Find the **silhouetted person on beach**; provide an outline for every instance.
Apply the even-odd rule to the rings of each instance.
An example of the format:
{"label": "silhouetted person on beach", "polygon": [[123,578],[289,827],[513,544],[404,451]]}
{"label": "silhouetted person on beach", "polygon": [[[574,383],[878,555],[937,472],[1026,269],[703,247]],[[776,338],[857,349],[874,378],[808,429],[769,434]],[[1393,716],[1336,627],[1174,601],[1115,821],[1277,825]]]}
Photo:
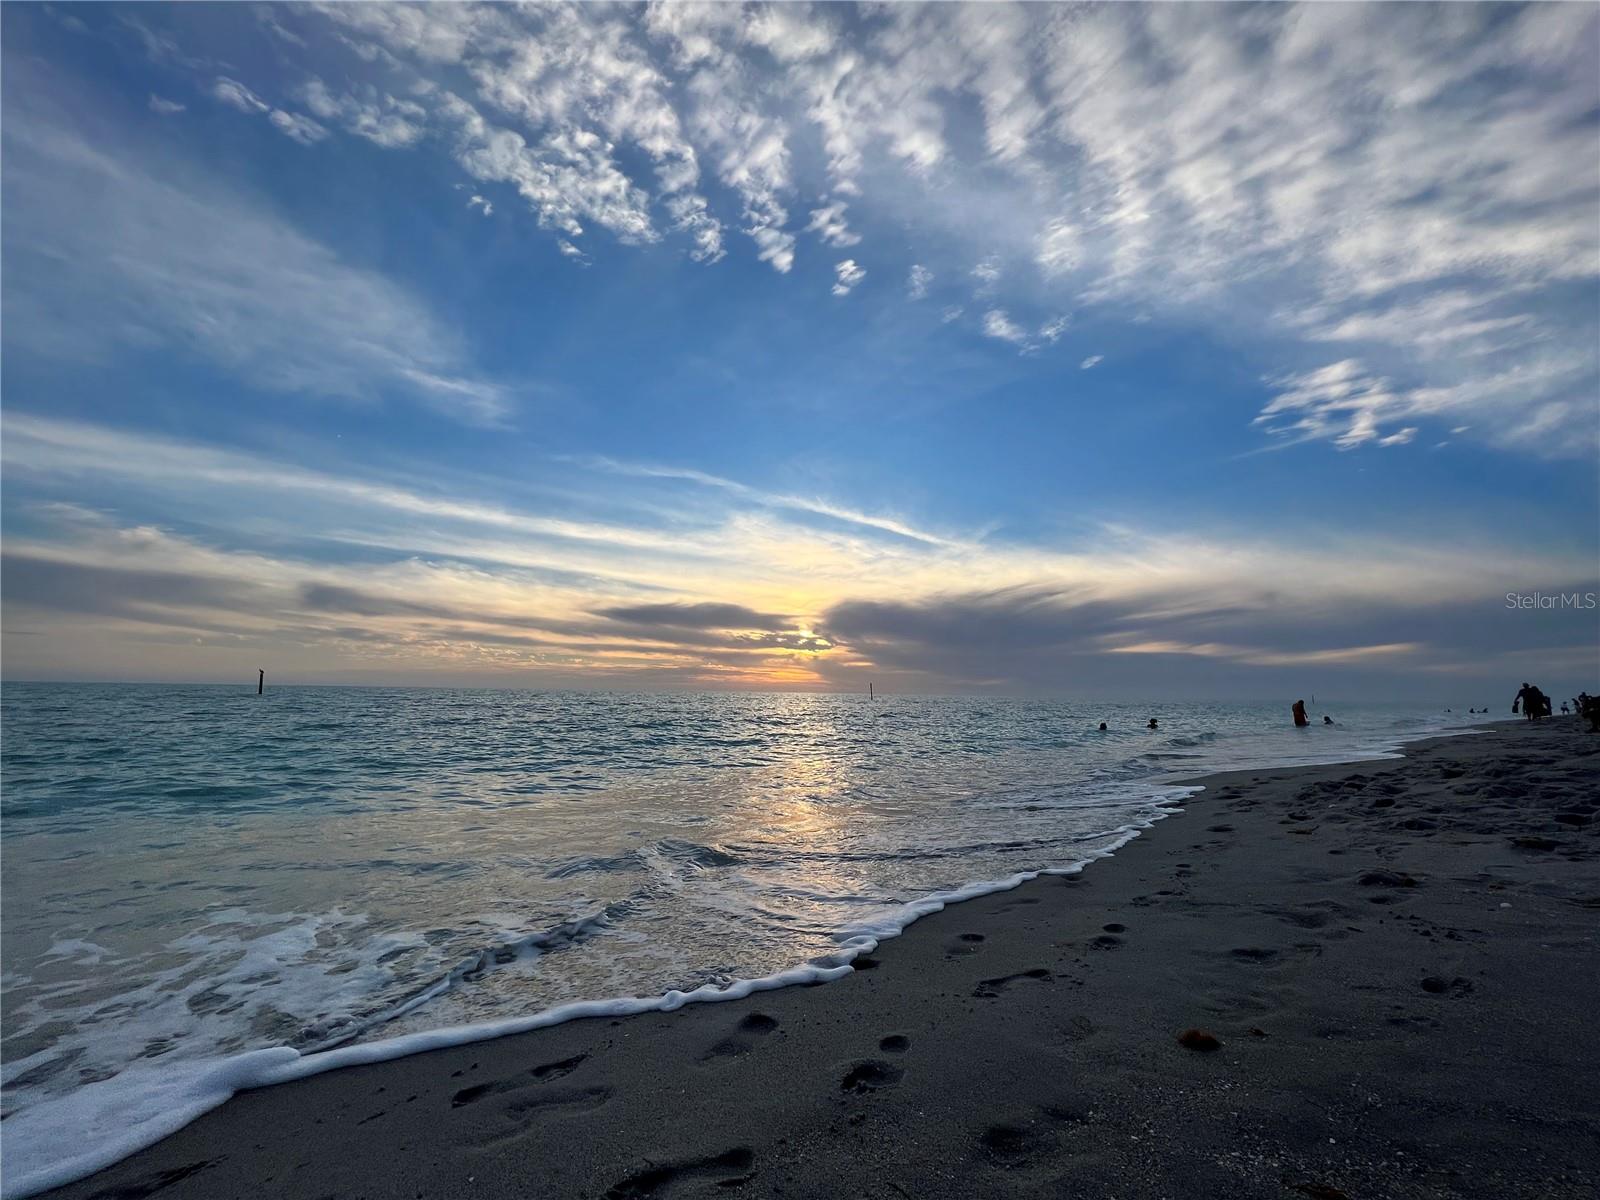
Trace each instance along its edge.
{"label": "silhouetted person on beach", "polygon": [[1577,711],[1579,717],[1590,721],[1590,732],[1600,732],[1600,697],[1592,697],[1585,692],[1576,697]]}
{"label": "silhouetted person on beach", "polygon": [[1512,707],[1512,712],[1516,713],[1520,710],[1526,721],[1537,719],[1537,706],[1533,700],[1538,691],[1524,680],[1515,698]]}
{"label": "silhouetted person on beach", "polygon": [[[1551,703],[1540,688],[1525,683],[1517,698],[1520,703],[1526,720],[1537,721],[1551,713]],[[1516,712],[1516,701],[1512,709]]]}
{"label": "silhouetted person on beach", "polygon": [[1309,726],[1310,722],[1306,712],[1305,703],[1303,700],[1296,700],[1292,707],[1293,721],[1295,726],[1301,728]]}

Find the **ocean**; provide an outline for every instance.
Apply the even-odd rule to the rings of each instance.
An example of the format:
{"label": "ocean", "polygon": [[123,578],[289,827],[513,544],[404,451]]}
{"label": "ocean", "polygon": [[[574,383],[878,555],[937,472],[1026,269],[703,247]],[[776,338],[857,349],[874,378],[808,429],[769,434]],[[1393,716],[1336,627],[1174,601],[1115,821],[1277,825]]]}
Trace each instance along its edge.
{"label": "ocean", "polygon": [[0,840],[4,934],[0,1133],[8,1197],[76,1178],[159,1138],[241,1088],[590,1013],[666,1008],[848,973],[850,960],[944,903],[1014,885],[1039,872],[1079,870],[1163,818],[1193,792],[1175,781],[1216,770],[1386,757],[1405,741],[1483,719],[1416,706],[1313,705],[1337,724],[1294,730],[1285,704],[1094,704],[1081,701],[789,694],[628,694],[366,688],[101,685],[9,683],[0,694]]}

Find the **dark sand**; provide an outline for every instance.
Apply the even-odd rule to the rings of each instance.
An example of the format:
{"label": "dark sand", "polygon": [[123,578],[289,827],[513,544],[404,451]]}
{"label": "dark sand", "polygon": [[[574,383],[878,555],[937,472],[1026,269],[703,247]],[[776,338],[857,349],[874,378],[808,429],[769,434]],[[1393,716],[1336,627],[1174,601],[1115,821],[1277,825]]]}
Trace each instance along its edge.
{"label": "dark sand", "polygon": [[[592,1020],[246,1093],[152,1149],[54,1195],[61,1197],[692,1197],[1315,1197],[1585,1197],[1600,1195],[1600,737],[1559,720],[1416,744],[1402,761],[1218,776],[1180,814],[1079,876],[1047,878],[925,918],[848,979],[661,1015]],[[1179,1045],[1190,1026],[1221,1040],[1209,1053]]]}

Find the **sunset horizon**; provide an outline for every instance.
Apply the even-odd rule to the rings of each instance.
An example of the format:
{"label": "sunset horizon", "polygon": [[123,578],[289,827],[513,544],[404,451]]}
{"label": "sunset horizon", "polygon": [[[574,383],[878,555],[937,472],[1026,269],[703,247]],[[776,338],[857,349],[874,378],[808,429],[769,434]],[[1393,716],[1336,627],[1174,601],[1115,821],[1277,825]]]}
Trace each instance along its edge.
{"label": "sunset horizon", "polygon": [[[233,680],[266,666],[282,681],[712,689],[1210,695],[1301,690],[1445,698],[1591,658],[1598,494],[1594,189],[1563,166],[1594,131],[1582,6],[1483,11],[1440,27],[1401,9],[1242,10],[907,7],[392,8],[7,8],[3,671],[8,679]],[[1590,607],[1520,611],[1508,594],[1586,594]]]}

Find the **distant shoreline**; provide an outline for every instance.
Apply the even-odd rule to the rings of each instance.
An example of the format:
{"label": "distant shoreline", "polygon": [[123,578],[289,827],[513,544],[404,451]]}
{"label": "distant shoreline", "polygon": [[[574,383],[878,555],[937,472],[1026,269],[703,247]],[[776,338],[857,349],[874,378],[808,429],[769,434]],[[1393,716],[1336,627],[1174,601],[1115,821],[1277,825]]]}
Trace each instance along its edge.
{"label": "distant shoreline", "polygon": [[[270,670],[267,675],[267,689],[314,689],[523,692],[544,694],[669,696],[674,695],[859,697],[864,703],[870,701],[866,689],[701,688],[577,687],[571,685],[354,682],[333,683],[286,680],[274,684]],[[1012,703],[1067,703],[1148,708],[1159,717],[1163,706],[1197,705],[1206,706],[1242,705],[1282,708],[1287,717],[1290,701],[1281,696],[1253,697],[1133,698],[1115,699],[1048,693],[932,692],[888,691],[878,688],[875,701],[960,699]],[[9,685],[55,687],[139,687],[208,688],[255,693],[257,683],[253,672],[248,679],[233,681],[29,679],[0,679],[0,690]],[[1436,697],[1373,700],[1364,698],[1324,697],[1318,705],[1351,706],[1390,704],[1399,707],[1438,704],[1440,714],[1451,711]],[[1090,724],[1099,719],[1086,712],[1082,718]],[[1488,717],[1491,723],[1504,718]]]}

